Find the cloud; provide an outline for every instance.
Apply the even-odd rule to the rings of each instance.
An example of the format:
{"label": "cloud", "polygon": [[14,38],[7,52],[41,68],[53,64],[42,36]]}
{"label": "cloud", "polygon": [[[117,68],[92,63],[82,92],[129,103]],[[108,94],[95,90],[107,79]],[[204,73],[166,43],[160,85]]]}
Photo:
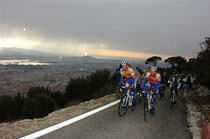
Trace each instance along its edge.
{"label": "cloud", "polygon": [[[108,50],[111,52],[117,51],[117,54],[123,53],[121,51],[134,53],[165,55],[175,55],[194,56],[199,49],[198,43],[210,34],[208,28],[210,23],[210,19],[203,16],[210,12],[210,2],[197,2],[193,1],[183,2],[172,1],[158,2],[149,2],[144,0],[129,2],[130,1],[110,2],[101,0],[100,2],[92,1],[85,2],[83,1],[74,1],[42,0],[37,1],[33,0],[27,1],[29,0],[9,0],[1,2],[2,16],[0,24],[2,28],[1,38],[25,40],[23,42],[40,42],[35,45],[25,46],[23,47],[49,51],[58,51],[64,53],[79,53],[80,51],[84,51],[88,48],[92,50]],[[104,56],[106,51],[101,52]],[[23,28],[27,29],[23,32]],[[84,44],[88,44],[85,48]],[[136,54],[138,57],[140,54]],[[22,44],[17,44],[17,46]]]}

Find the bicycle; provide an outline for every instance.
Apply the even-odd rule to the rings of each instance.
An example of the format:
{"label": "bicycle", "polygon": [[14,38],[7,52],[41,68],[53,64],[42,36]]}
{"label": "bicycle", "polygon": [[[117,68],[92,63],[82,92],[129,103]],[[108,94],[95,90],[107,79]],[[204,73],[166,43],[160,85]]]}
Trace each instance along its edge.
{"label": "bicycle", "polygon": [[160,98],[159,99],[160,101],[163,97],[164,99],[165,93],[165,86],[163,85],[161,85],[159,91]]}
{"label": "bicycle", "polygon": [[143,99],[146,99],[146,101],[144,101],[144,121],[147,121],[146,117],[146,113],[149,112],[151,113],[151,111],[153,107],[153,94],[156,92],[152,89],[150,89],[147,94],[147,96]]}
{"label": "bicycle", "polygon": [[174,91],[177,91],[173,88],[171,93],[170,100],[170,109],[171,107],[171,110],[176,102],[176,98],[175,100],[176,96],[176,92]]}
{"label": "bicycle", "polygon": [[138,93],[137,91],[137,99],[139,103],[141,103],[143,99],[143,94],[141,89]]}
{"label": "bicycle", "polygon": [[141,86],[140,83],[137,83],[137,99],[139,103],[141,103],[143,98],[143,95],[142,90],[140,86]]}
{"label": "bicycle", "polygon": [[134,89],[133,87],[129,88],[128,89],[128,90],[126,94],[124,92],[124,95],[122,95],[118,108],[118,113],[120,117],[124,116],[127,112],[129,108],[130,107],[132,111],[134,111],[136,107],[135,104],[135,98],[133,97]]}

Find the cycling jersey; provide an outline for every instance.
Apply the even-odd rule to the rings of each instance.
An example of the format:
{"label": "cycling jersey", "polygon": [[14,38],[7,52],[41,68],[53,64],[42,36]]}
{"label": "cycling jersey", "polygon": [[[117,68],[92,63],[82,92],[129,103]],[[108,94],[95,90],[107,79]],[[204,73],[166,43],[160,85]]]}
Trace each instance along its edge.
{"label": "cycling jersey", "polygon": [[[149,71],[148,70],[145,74],[142,84],[141,88],[144,90],[144,97],[147,98],[147,95],[150,90],[150,88],[153,88],[155,91],[156,92],[152,95],[153,99],[153,105],[156,105],[158,91],[159,91],[161,81],[161,77],[159,73],[156,72],[153,76],[152,73]],[[152,107],[151,111],[152,115],[154,115],[156,110],[155,107]],[[145,105],[147,103],[147,99],[145,99],[144,101]]]}
{"label": "cycling jersey", "polygon": [[150,71],[147,71],[142,83],[142,89],[145,89],[146,86],[148,90],[151,86],[154,90],[158,90],[160,86],[161,78],[161,77],[159,73],[156,73],[153,75],[152,76]]}
{"label": "cycling jersey", "polygon": [[[121,71],[121,86],[126,77],[125,92],[127,95],[128,90],[129,87],[134,87],[134,91],[133,95],[135,99],[136,97],[136,76],[133,69],[129,66],[128,65],[126,70],[125,71],[122,67],[120,71]],[[136,98],[134,103],[137,104],[137,100]]]}
{"label": "cycling jersey", "polygon": [[123,76],[127,78],[135,78],[136,77],[133,69],[132,68],[128,66],[126,70],[123,70],[123,68],[121,68],[121,75],[123,78]]}

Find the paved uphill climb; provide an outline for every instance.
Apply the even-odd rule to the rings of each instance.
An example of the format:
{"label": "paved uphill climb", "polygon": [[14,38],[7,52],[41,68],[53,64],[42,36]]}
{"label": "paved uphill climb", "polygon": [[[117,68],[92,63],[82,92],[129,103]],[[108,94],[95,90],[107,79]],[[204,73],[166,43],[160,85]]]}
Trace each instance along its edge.
{"label": "paved uphill climb", "polygon": [[55,139],[59,138],[66,139],[102,139],[106,138],[111,139],[120,139],[124,138],[139,139],[191,139],[187,124],[186,119],[185,105],[179,99],[177,103],[174,107],[174,109],[170,109],[169,91],[167,88],[166,93],[166,97],[157,103],[157,111],[156,115],[148,115],[147,122],[144,121],[143,114],[143,104],[138,104],[136,110],[134,111],[129,110],[127,114],[123,117],[120,117],[117,112],[118,104],[110,108],[100,112],[87,118],[51,133],[46,135],[40,138],[47,139]]}

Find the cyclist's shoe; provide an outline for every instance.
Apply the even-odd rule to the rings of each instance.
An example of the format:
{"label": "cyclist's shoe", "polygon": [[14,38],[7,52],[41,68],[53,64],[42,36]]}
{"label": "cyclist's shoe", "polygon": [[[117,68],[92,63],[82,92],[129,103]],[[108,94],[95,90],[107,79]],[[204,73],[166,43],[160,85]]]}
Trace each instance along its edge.
{"label": "cyclist's shoe", "polygon": [[123,92],[122,88],[120,88],[120,92]]}
{"label": "cyclist's shoe", "polygon": [[134,103],[133,106],[134,107],[136,107],[138,105]]}
{"label": "cyclist's shoe", "polygon": [[123,102],[122,107],[124,107],[125,109],[126,106],[125,102],[124,104]]}
{"label": "cyclist's shoe", "polygon": [[155,115],[155,108],[153,106],[152,109],[150,111],[151,115]]}
{"label": "cyclist's shoe", "polygon": [[152,109],[149,110],[149,111],[152,116]]}

